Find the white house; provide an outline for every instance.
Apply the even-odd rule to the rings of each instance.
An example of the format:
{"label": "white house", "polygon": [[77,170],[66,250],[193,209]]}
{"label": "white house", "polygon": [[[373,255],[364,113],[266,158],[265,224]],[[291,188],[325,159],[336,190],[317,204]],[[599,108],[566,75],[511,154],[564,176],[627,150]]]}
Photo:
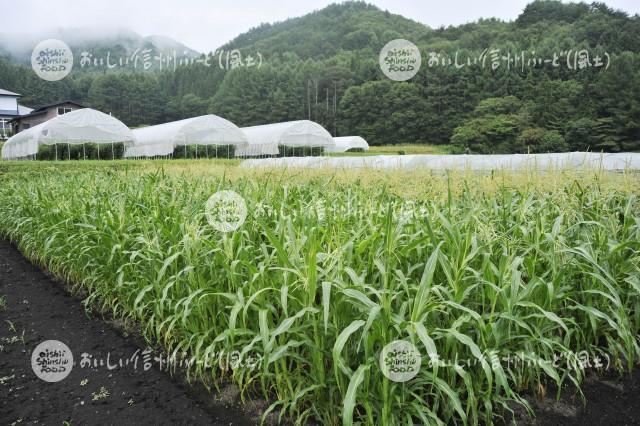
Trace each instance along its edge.
{"label": "white house", "polygon": [[15,118],[29,114],[33,109],[18,104],[18,100],[22,95],[6,90],[0,88],[0,140],[6,139],[10,136],[11,130],[11,125],[8,123]]}

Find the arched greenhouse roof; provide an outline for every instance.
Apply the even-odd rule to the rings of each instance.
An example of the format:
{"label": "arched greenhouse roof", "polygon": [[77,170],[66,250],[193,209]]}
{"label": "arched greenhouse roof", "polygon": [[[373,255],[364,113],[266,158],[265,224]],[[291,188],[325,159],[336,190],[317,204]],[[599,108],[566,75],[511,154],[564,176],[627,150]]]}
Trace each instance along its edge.
{"label": "arched greenhouse roof", "polygon": [[20,158],[37,154],[41,145],[51,145],[60,143],[71,144],[94,143],[98,144],[123,143],[127,146],[133,144],[134,138],[133,134],[127,126],[116,118],[93,109],[84,108],[61,115],[17,134],[7,140],[2,149],[2,159],[9,159]]}
{"label": "arched greenhouse roof", "polygon": [[330,152],[337,153],[346,152],[351,149],[362,149],[366,151],[369,150],[369,145],[365,139],[359,136],[346,136],[344,137],[334,137],[335,146],[327,148],[327,151]]}
{"label": "arched greenhouse roof", "polygon": [[245,156],[274,155],[278,154],[278,146],[292,147],[297,148],[305,147],[314,148],[321,147],[326,148],[336,146],[330,133],[319,124],[308,120],[294,121],[241,128],[249,140],[249,146],[240,150],[236,150],[236,156]]}
{"label": "arched greenhouse roof", "polygon": [[134,145],[126,150],[125,157],[155,156],[172,154],[176,146],[191,145],[233,145],[237,148],[249,145],[247,137],[235,124],[219,116],[210,114],[177,121],[141,128],[132,130],[136,140]]}

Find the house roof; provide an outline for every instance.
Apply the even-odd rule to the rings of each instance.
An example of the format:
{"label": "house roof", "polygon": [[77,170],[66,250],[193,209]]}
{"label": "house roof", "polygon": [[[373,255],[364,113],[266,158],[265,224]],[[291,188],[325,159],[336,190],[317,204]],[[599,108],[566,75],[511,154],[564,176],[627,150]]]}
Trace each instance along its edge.
{"label": "house roof", "polygon": [[34,109],[18,104],[18,109],[17,111],[13,109],[9,110],[0,110],[0,116],[4,116],[5,118],[10,117],[12,121],[16,119],[30,114],[33,110]]}
{"label": "house roof", "polygon": [[34,109],[18,104],[18,107],[20,116],[22,116],[30,114],[33,110]]}
{"label": "house roof", "polygon": [[0,96],[15,96],[20,97],[21,95],[7,90],[3,89],[0,88]]}
{"label": "house roof", "polygon": [[29,113],[27,115],[23,115],[16,118],[23,118],[30,117],[46,113],[49,108],[56,107],[60,105],[67,104],[72,104],[77,106],[81,108],[86,108],[86,107],[76,102],[68,100],[58,102],[41,106],[34,109]]}

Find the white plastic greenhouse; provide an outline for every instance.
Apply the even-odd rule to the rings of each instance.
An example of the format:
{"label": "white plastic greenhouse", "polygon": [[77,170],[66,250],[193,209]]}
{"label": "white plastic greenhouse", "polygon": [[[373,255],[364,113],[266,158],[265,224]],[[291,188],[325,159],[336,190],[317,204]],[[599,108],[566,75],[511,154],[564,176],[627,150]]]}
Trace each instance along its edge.
{"label": "white plastic greenhouse", "polygon": [[249,141],[249,146],[236,150],[235,156],[240,157],[249,157],[265,155],[277,155],[279,151],[278,147],[281,146],[293,148],[328,148],[336,145],[330,133],[319,124],[308,120],[295,121],[248,127],[242,128]]}
{"label": "white plastic greenhouse", "polygon": [[334,137],[335,145],[336,146],[327,148],[327,152],[337,153],[341,153],[346,152],[352,149],[361,149],[365,151],[369,151],[369,145],[365,139],[359,136],[347,136],[345,137]]}
{"label": "white plastic greenhouse", "polygon": [[358,168],[383,169],[416,169],[439,170],[513,170],[532,169],[536,170],[593,168],[607,170],[640,170],[640,153],[602,153],[572,152],[569,153],[531,154],[479,155],[395,155],[336,157],[299,157],[245,160],[241,165],[245,167],[323,168],[353,169]]}
{"label": "white plastic greenhouse", "polygon": [[76,145],[87,143],[100,144],[125,143],[125,148],[133,144],[134,136],[130,129],[122,122],[111,116],[89,108],[83,108],[59,116],[21,132],[9,138],[2,148],[2,158],[7,160],[12,159],[29,158],[37,154],[40,146],[45,145],[63,144]]}
{"label": "white plastic greenhouse", "polygon": [[176,146],[198,145],[235,146],[236,150],[248,146],[248,140],[244,133],[236,125],[225,119],[215,115],[211,114],[182,120],[132,130],[137,142],[125,150],[125,158],[164,156],[172,154]]}

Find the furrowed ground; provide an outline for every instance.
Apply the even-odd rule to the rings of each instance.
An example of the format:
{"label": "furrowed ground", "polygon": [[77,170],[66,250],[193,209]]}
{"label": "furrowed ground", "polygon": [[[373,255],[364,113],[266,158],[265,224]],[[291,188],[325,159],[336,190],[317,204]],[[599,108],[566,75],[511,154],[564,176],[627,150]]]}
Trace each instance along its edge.
{"label": "furrowed ground", "polygon": [[[606,366],[581,365],[580,352],[609,360],[609,369],[631,371],[640,358],[640,228],[638,175],[578,171],[466,173],[439,174],[424,172],[243,170],[233,161],[126,162],[8,164],[0,167],[0,232],[18,244],[26,255],[88,296],[86,303],[138,324],[144,336],[164,353],[195,357],[188,374],[207,383],[235,382],[245,397],[265,397],[282,419],[334,424],[358,422],[370,424],[490,422],[518,407],[529,409],[531,397],[582,382],[588,371],[603,372]],[[205,203],[211,195],[222,189],[236,191],[246,201],[248,216],[238,231],[222,234],[210,226],[205,217]],[[423,355],[417,376],[403,384],[388,380],[382,373],[378,357],[383,347],[394,340],[410,340]],[[217,353],[235,351],[258,360],[257,364],[225,369],[204,363]]]}

